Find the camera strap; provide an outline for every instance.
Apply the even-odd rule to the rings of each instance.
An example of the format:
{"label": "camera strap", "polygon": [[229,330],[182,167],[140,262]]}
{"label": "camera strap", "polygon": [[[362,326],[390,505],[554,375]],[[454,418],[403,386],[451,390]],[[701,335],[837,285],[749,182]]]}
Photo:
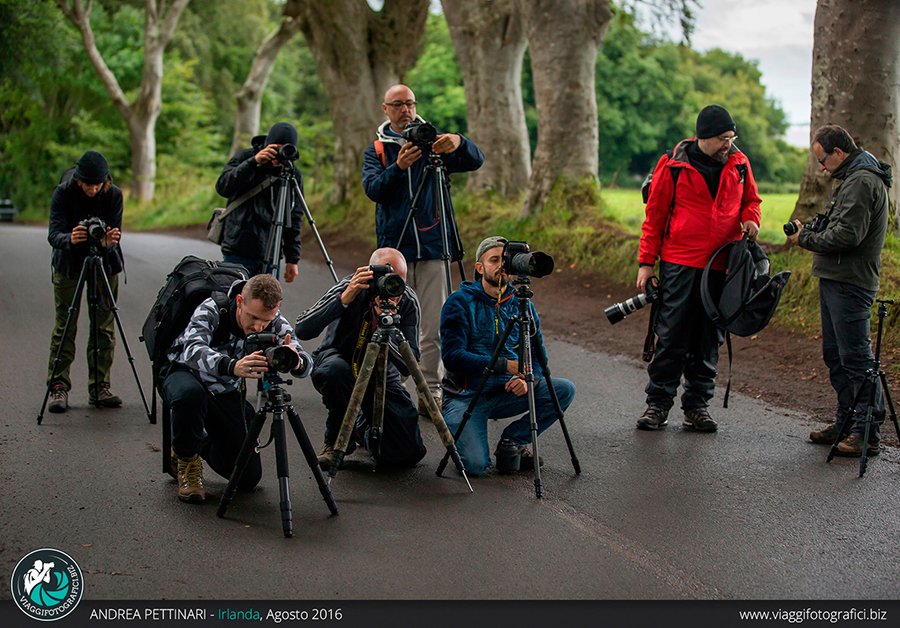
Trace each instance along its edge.
{"label": "camera strap", "polygon": [[658,317],[659,305],[657,300],[651,304],[650,314],[648,320],[648,330],[644,345],[642,356],[642,360],[647,363],[651,362],[655,354],[656,336],[656,326]]}
{"label": "camera strap", "polygon": [[219,219],[222,220],[232,212],[239,206],[251,198],[255,196],[269,187],[276,181],[277,177],[269,177],[262,182],[252,188],[247,192],[228,204],[222,213],[220,214]]}

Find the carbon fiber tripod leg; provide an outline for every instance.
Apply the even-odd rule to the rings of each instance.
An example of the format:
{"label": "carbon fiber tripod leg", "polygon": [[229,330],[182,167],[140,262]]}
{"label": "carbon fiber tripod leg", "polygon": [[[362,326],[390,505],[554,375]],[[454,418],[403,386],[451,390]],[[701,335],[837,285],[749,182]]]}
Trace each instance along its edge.
{"label": "carbon fiber tripod leg", "polygon": [[266,408],[262,407],[255,415],[247,435],[243,443],[227,486],[217,510],[217,516],[221,518],[224,517],[226,511],[237,490],[237,486],[249,460],[251,454],[256,445],[266,419]]}
{"label": "carbon fiber tripod leg", "polygon": [[317,461],[317,457],[314,449],[311,443],[300,418],[293,406],[287,406],[287,416],[296,437],[309,467],[319,487],[319,489],[330,511],[334,515],[339,514],[332,492]]}
{"label": "carbon fiber tripod leg", "polygon": [[346,450],[353,430],[360,407],[373,371],[380,347],[377,343],[369,342],[363,361],[360,367],[360,371],[350,397],[346,413],[336,441],[334,454],[329,472],[329,483],[335,476],[344,459]]}
{"label": "carbon fiber tripod leg", "polygon": [[548,385],[549,393],[570,454],[571,461],[576,474],[581,474],[581,469],[580,464],[575,452],[564,418],[564,413],[559,402],[558,397],[552,382],[550,370],[546,354],[540,344],[535,344],[534,351],[538,361],[542,369],[543,376]]}

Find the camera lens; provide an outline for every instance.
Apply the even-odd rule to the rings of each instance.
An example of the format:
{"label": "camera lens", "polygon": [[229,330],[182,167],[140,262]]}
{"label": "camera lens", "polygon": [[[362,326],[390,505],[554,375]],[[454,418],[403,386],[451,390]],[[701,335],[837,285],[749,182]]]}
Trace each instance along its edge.
{"label": "camera lens", "polygon": [[783,230],[786,236],[791,236],[798,232],[798,227],[795,222],[791,221],[783,225]]}
{"label": "camera lens", "polygon": [[376,291],[383,298],[391,298],[400,296],[404,293],[405,287],[405,283],[401,276],[395,273],[390,273],[378,278],[376,282]]}
{"label": "camera lens", "polygon": [[283,346],[270,347],[264,353],[270,367],[276,371],[282,373],[287,373],[294,370],[299,366],[300,358],[298,354],[289,347]]}
{"label": "camera lens", "polygon": [[532,252],[530,253],[522,253],[512,256],[510,263],[510,274],[522,275],[526,275],[538,278],[543,277],[553,272],[554,264],[552,257],[542,252]]}
{"label": "camera lens", "polygon": [[292,161],[296,160],[299,154],[298,150],[296,146],[292,144],[284,144],[279,148],[278,153],[278,157],[280,161]]}

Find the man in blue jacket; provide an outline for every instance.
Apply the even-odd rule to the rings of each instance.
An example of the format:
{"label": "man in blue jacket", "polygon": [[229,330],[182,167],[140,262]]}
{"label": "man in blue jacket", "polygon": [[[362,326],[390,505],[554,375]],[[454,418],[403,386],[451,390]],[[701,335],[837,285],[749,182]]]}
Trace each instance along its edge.
{"label": "man in blue jacket", "polygon": [[[508,284],[509,277],[502,272],[502,252],[506,239],[494,236],[483,240],[476,251],[475,282],[463,282],[459,290],[450,295],[442,309],[441,328],[442,356],[446,371],[443,383],[443,415],[449,429],[454,435],[459,426],[510,318],[518,313],[518,298]],[[519,327],[515,326],[509,336],[488,382],[456,444],[468,474],[481,475],[491,463],[487,439],[487,419],[507,418],[528,411],[527,388],[516,351],[519,339]],[[544,351],[539,319],[533,305],[529,303],[535,324],[532,340],[532,365],[536,384],[534,392],[539,434],[557,420],[548,385],[536,356],[537,348]],[[533,456],[528,446],[531,442],[530,419],[527,414],[505,427],[500,440],[510,440],[520,448],[522,469],[533,469]],[[575,386],[570,380],[552,377],[553,385],[563,410],[569,407],[574,398]]]}
{"label": "man in blue jacket", "polygon": [[[377,246],[396,248],[402,252],[408,264],[407,282],[420,299],[421,315],[419,344],[421,349],[421,369],[432,393],[440,404],[442,372],[439,323],[441,307],[448,296],[442,258],[443,251],[440,218],[435,212],[433,183],[430,179],[425,182],[417,207],[418,211],[415,223],[411,221],[405,233],[403,227],[410,212],[412,200],[425,172],[426,161],[421,148],[402,139],[401,133],[410,122],[421,119],[417,114],[415,96],[406,85],[395,85],[386,92],[382,108],[388,119],[378,128],[376,141],[365,151],[362,178],[365,193],[376,205],[376,224]],[[448,174],[477,170],[485,158],[474,142],[460,134],[438,134],[431,149],[434,154],[439,155]],[[449,222],[455,225],[450,208]],[[418,413],[425,414],[421,403]]]}

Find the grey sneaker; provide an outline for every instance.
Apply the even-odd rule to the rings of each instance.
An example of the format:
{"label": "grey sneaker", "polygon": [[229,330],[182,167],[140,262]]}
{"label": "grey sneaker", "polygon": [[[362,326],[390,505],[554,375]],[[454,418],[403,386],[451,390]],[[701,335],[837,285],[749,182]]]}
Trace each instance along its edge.
{"label": "grey sneaker", "polygon": [[66,412],[68,406],[67,401],[67,392],[63,384],[56,384],[51,387],[50,396],[50,402],[48,408],[50,413],[62,413]]}
{"label": "grey sneaker", "polygon": [[111,393],[109,383],[104,382],[97,385],[90,391],[89,402],[93,405],[106,408],[119,407],[122,405],[122,399]]}
{"label": "grey sneaker", "polygon": [[685,410],[683,424],[683,429],[689,429],[701,432],[713,432],[717,431],[717,424],[710,416],[706,408],[695,408],[690,410]]}
{"label": "grey sneaker", "polygon": [[637,422],[637,429],[644,430],[656,430],[666,425],[667,421],[668,411],[655,406],[648,406]]}

